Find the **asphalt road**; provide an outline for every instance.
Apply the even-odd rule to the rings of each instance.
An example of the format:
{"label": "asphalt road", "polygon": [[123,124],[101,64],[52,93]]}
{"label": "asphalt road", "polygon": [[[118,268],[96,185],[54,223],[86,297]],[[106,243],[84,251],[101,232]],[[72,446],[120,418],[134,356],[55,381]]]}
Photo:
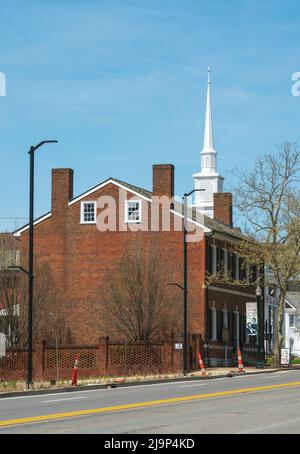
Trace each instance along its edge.
{"label": "asphalt road", "polygon": [[300,433],[300,371],[293,370],[257,375],[240,376],[203,381],[178,382],[100,390],[79,391],[75,393],[65,393],[7,398],[0,399],[0,433],[58,433],[151,434],[254,433]]}

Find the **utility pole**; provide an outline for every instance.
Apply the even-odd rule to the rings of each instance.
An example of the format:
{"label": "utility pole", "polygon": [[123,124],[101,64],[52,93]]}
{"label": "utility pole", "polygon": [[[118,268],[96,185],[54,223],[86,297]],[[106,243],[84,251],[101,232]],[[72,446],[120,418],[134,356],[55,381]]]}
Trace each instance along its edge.
{"label": "utility pole", "polygon": [[45,144],[50,143],[57,143],[57,140],[46,140],[41,142],[35,146],[31,146],[29,150],[30,162],[30,173],[29,196],[29,222],[28,267],[28,358],[27,381],[27,388],[31,388],[33,381],[32,382],[33,373],[33,340],[32,336],[33,320],[33,295],[34,263],[34,154],[36,150]]}

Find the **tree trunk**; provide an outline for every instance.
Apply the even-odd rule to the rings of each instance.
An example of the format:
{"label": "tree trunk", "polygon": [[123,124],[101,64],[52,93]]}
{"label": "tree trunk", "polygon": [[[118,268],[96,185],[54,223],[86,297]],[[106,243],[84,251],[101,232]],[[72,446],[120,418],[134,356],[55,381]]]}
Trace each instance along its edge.
{"label": "tree trunk", "polygon": [[281,291],[280,296],[278,308],[278,314],[277,321],[275,327],[275,331],[274,336],[275,334],[274,356],[273,365],[276,367],[280,367],[281,363],[281,351],[283,340],[283,329],[284,313],[286,294],[286,292]]}

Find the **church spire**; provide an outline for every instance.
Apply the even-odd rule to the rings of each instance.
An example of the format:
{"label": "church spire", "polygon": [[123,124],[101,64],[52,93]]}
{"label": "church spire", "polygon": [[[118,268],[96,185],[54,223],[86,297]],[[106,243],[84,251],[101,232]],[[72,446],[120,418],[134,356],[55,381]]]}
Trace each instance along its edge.
{"label": "church spire", "polygon": [[223,192],[223,177],[217,173],[217,169],[216,158],[217,154],[214,148],[213,135],[212,115],[211,98],[211,84],[210,69],[208,66],[208,75],[207,90],[204,135],[204,141],[203,148],[200,154],[201,158],[201,171],[193,175],[194,181],[194,186],[196,190],[200,189],[204,189],[204,192],[196,191],[193,206],[197,208],[202,213],[212,218],[214,217],[214,193],[218,193]]}
{"label": "church spire", "polygon": [[216,173],[216,152],[214,148],[213,135],[212,115],[211,98],[211,88],[210,71],[210,67],[208,67],[208,80],[207,89],[206,110],[205,119],[204,136],[204,140],[203,149],[201,153],[201,171],[205,173]]}
{"label": "church spire", "polygon": [[208,82],[207,91],[206,110],[205,123],[204,138],[204,142],[203,151],[205,152],[210,151],[214,151],[213,134],[212,116],[211,99],[211,93],[210,84],[211,86],[210,77],[210,67],[208,67]]}

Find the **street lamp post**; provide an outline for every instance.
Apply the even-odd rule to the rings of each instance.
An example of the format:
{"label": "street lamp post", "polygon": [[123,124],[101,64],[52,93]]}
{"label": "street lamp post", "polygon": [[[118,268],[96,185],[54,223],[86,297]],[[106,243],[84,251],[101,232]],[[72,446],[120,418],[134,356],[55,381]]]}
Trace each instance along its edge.
{"label": "street lamp post", "polygon": [[260,301],[262,300],[262,290],[259,285],[256,289],[257,308],[258,318],[258,345],[259,353],[258,357],[260,362],[261,362],[261,366],[263,366],[265,357],[264,352],[264,302]]}
{"label": "street lamp post", "polygon": [[34,154],[36,150],[45,144],[52,143],[57,143],[57,140],[44,140],[35,146],[31,146],[29,150],[30,162],[30,174],[29,197],[29,229],[28,270],[28,358],[27,381],[27,387],[30,388],[32,384],[32,372],[33,368],[32,353],[33,339],[32,341],[33,307],[33,281],[34,277],[33,273],[34,259]]}
{"label": "street lamp post", "polygon": [[185,193],[183,198],[184,200],[184,233],[183,237],[184,243],[184,280],[183,284],[184,304],[183,314],[184,336],[183,354],[184,358],[184,376],[186,376],[188,372],[188,280],[187,282],[188,274],[188,264],[187,259],[188,261],[187,238],[187,225],[188,221],[187,212],[187,200],[189,196],[198,191],[204,191],[204,189],[195,189],[187,193]]}

